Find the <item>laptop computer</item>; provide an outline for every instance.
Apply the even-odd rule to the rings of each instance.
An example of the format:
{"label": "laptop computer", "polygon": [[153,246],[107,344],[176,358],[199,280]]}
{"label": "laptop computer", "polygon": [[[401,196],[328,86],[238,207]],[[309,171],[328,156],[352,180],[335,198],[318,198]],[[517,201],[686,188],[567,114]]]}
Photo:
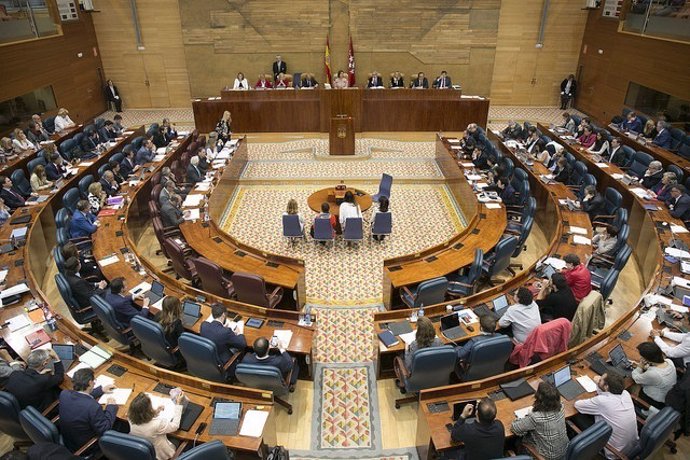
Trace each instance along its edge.
{"label": "laptop computer", "polygon": [[440,325],[441,332],[445,337],[451,340],[455,340],[463,337],[467,335],[464,330],[460,325],[458,314],[454,312],[441,318],[441,327]]}
{"label": "laptop computer", "polygon": [[152,305],[156,303],[165,297],[164,290],[164,285],[157,280],[153,280],[151,285],[151,289],[143,296],[149,299]]}
{"label": "laptop computer", "polygon": [[682,333],[686,333],[689,332],[689,329],[678,322],[676,322],[675,318],[665,311],[663,308],[659,307],[656,313],[657,322],[661,325],[665,325],[670,328],[677,330]]}
{"label": "laptop computer", "polygon": [[496,316],[496,319],[500,319],[505,313],[509,307],[509,303],[506,295],[501,295],[493,300],[494,312]]}
{"label": "laptop computer", "polygon": [[472,413],[473,415],[476,413],[476,409],[478,402],[477,400],[471,400],[467,401],[461,401],[453,404],[453,415],[452,417],[453,421],[457,421],[462,413],[466,406],[471,405],[474,409]]}
{"label": "laptop computer", "polygon": [[238,402],[217,402],[214,407],[214,412],[210,427],[209,434],[214,435],[235,435],[237,434],[242,412],[242,404]]}
{"label": "laptop computer", "polygon": [[567,365],[562,368],[554,372],[555,373],[545,375],[542,380],[555,386],[564,398],[569,401],[574,399],[580,395],[586,392],[586,391],[578,381],[571,378],[570,366]]}
{"label": "laptop computer", "polygon": [[58,356],[62,362],[65,370],[69,369],[75,359],[75,353],[74,346],[69,344],[53,344],[52,347],[55,352]]}
{"label": "laptop computer", "polygon": [[541,268],[538,274],[539,278],[544,278],[551,279],[552,275],[557,272],[556,271],[550,264],[544,264]]}
{"label": "laptop computer", "polygon": [[608,356],[612,366],[627,376],[631,375],[633,369],[633,365],[628,358],[621,344],[619,344],[609,351]]}
{"label": "laptop computer", "polygon": [[183,304],[183,309],[182,322],[183,326],[188,328],[193,326],[197,322],[201,315],[201,305],[189,300],[185,300]]}

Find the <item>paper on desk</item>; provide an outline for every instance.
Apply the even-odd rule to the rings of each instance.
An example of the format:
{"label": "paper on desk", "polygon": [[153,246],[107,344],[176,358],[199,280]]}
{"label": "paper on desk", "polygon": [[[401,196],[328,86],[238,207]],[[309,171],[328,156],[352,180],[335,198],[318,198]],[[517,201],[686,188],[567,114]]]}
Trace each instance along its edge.
{"label": "paper on desk", "polygon": [[488,184],[484,182],[478,182],[474,184],[477,188],[477,189],[481,190],[488,186]]}
{"label": "paper on desk", "polygon": [[108,399],[113,398],[115,399],[115,404],[122,405],[126,404],[133,390],[134,389],[127,389],[115,388],[112,392],[104,394],[99,400],[99,404],[107,404]]}
{"label": "paper on desk", "polygon": [[684,226],[680,226],[676,224],[672,224],[671,223],[670,228],[673,233],[688,233],[689,231]]}
{"label": "paper on desk", "polygon": [[159,162],[165,159],[165,155],[163,154],[161,155],[155,155],[152,160],[152,162]]}
{"label": "paper on desk", "polygon": [[73,378],[73,377],[77,370],[86,368],[91,370],[91,366],[83,362],[80,362],[79,364],[73,367],[72,368],[69,372],[67,372],[68,377]]}
{"label": "paper on desk", "polygon": [[590,245],[592,241],[588,238],[584,237],[580,235],[574,235],[573,238],[573,243],[583,245]]}
{"label": "paper on desk", "polygon": [[568,228],[570,228],[570,233],[581,235],[587,235],[587,230],[584,228],[576,226],[572,226],[572,225]]}
{"label": "paper on desk", "polygon": [[261,437],[263,429],[268,417],[269,413],[270,412],[258,410],[248,410],[244,416],[240,430],[238,435],[253,437]]}
{"label": "paper on desk", "polygon": [[19,294],[22,294],[29,291],[28,285],[25,283],[21,283],[6,289],[0,292],[0,299],[3,299],[7,297]]}
{"label": "paper on desk", "polygon": [[633,188],[628,189],[633,193],[639,197],[644,199],[645,198],[649,197],[648,191],[643,188],[637,187]]}
{"label": "paper on desk", "polygon": [[557,258],[553,257],[549,257],[542,263],[550,265],[555,269],[558,270],[565,268],[566,264],[564,260]]}
{"label": "paper on desk", "polygon": [[143,281],[129,290],[129,294],[135,295],[142,294],[151,290],[152,285],[149,283],[145,281]]}
{"label": "paper on desk", "polygon": [[474,163],[470,162],[460,162],[461,165],[465,168],[473,168],[475,166]]}
{"label": "paper on desk", "polygon": [[0,283],[4,282],[6,278],[8,273],[8,269],[5,269],[0,271]]}
{"label": "paper on desk", "polygon": [[690,310],[688,307],[678,305],[674,304],[671,304],[670,307],[671,310],[682,314],[688,313]]}
{"label": "paper on desk", "polygon": [[500,203],[496,203],[488,202],[490,203],[485,203],[486,208],[489,209],[500,209],[501,207]]}
{"label": "paper on desk", "polygon": [[606,163],[600,162],[596,163],[595,163],[598,167],[603,168],[607,168],[610,166]]}
{"label": "paper on desk", "polygon": [[22,314],[13,317],[8,320],[8,326],[10,331],[13,332],[33,324],[31,320],[27,316],[22,313]]}
{"label": "paper on desk", "polygon": [[581,384],[585,391],[591,393],[596,391],[597,386],[595,382],[588,376],[586,375],[582,375],[584,376],[577,377],[577,381]]}
{"label": "paper on desk", "polygon": [[201,194],[188,194],[183,203],[183,207],[198,207],[200,203],[205,197],[205,195]]}
{"label": "paper on desk", "polygon": [[273,336],[274,334],[278,339],[283,347],[287,348],[289,346],[291,339],[293,335],[293,331],[291,330],[274,330]]}
{"label": "paper on desk", "polygon": [[416,330],[411,331],[411,332],[399,335],[398,337],[403,340],[406,345],[410,345],[412,343],[416,340]]}
{"label": "paper on desk", "polygon": [[612,173],[611,176],[616,180],[620,180],[624,178],[624,174],[618,173]]}
{"label": "paper on desk", "polygon": [[482,179],[482,176],[477,174],[467,174],[466,176],[467,180],[472,181],[477,181]]}
{"label": "paper on desk", "polygon": [[88,167],[94,164],[94,162],[82,162],[77,165],[80,167]]}
{"label": "paper on desk", "polygon": [[119,257],[115,254],[100,260],[98,262],[101,267],[103,267],[119,262]]}
{"label": "paper on desk", "polygon": [[194,208],[196,209],[186,210],[190,213],[184,217],[185,220],[190,221],[195,220],[199,220],[200,218],[200,211],[198,208]]}
{"label": "paper on desk", "polygon": [[668,247],[667,246],[664,250],[665,254],[678,258],[690,258],[690,252],[686,251],[680,249]]}
{"label": "paper on desk", "polygon": [[449,147],[453,150],[462,150],[462,146],[456,145],[452,145]]}
{"label": "paper on desk", "polygon": [[452,143],[460,143],[460,140],[456,138],[446,138],[447,142]]}
{"label": "paper on desk", "polygon": [[677,276],[674,276],[672,280],[672,285],[675,286],[679,286],[683,287],[690,288],[690,280],[686,280],[685,278]]}
{"label": "paper on desk", "polygon": [[514,411],[515,415],[517,419],[523,418],[527,415],[532,412],[532,406],[527,406],[529,407],[522,408]]}
{"label": "paper on desk", "polygon": [[101,374],[95,378],[94,388],[101,386],[101,387],[105,387],[109,385],[113,385],[115,384],[115,380],[111,377],[108,376],[104,374]]}
{"label": "paper on desk", "polygon": [[206,183],[200,182],[196,184],[195,189],[199,191],[207,191],[210,189],[211,185],[210,183]]}
{"label": "paper on desk", "polygon": [[80,356],[79,359],[82,362],[87,364],[94,369],[106,362],[106,361],[112,357],[112,354],[99,346],[94,346],[88,351]]}

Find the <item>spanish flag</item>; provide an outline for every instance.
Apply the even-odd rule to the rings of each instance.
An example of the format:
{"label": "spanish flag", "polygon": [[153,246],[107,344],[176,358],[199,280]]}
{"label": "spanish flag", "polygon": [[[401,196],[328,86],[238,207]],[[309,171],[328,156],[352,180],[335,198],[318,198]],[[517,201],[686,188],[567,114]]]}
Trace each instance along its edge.
{"label": "spanish flag", "polygon": [[330,61],[330,49],[329,38],[327,35],[327,39],[325,49],[324,63],[325,67],[326,81],[330,84],[332,84],[332,77]]}

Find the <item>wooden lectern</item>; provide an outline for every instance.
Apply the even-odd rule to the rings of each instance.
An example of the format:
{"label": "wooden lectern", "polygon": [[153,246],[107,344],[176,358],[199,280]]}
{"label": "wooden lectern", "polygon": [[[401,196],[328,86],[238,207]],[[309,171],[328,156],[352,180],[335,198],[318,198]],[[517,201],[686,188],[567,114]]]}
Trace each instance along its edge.
{"label": "wooden lectern", "polygon": [[331,118],[329,137],[329,151],[330,155],[354,155],[355,151],[355,141],[353,121],[352,117],[346,116],[337,116]]}

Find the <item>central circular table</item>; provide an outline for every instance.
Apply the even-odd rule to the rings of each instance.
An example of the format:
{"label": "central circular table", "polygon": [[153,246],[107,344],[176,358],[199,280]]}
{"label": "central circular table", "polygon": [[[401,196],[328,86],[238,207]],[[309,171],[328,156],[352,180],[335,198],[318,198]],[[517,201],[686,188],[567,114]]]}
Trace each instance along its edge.
{"label": "central circular table", "polygon": [[[335,192],[335,187],[331,187],[314,192],[310,195],[307,200],[308,205],[314,212],[321,213],[321,204],[324,202],[328,202],[330,206],[330,213],[336,216],[339,216],[339,204],[336,203]],[[351,191],[355,196],[355,200],[363,213],[372,206],[372,199],[371,195],[361,190],[348,187],[345,191]]]}

